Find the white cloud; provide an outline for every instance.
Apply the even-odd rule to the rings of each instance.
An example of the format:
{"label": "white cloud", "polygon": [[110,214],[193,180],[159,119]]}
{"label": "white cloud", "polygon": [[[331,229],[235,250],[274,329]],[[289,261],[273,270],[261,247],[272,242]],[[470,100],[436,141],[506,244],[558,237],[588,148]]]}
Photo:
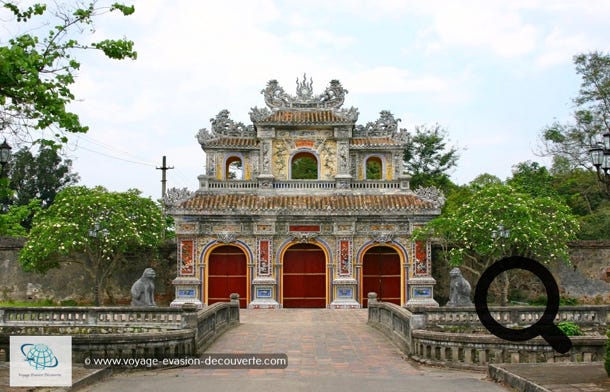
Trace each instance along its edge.
{"label": "white cloud", "polygon": [[367,69],[348,75],[345,80],[345,84],[349,86],[357,86],[358,94],[378,94],[401,93],[428,92],[437,92],[446,90],[448,85],[446,81],[439,77],[423,75],[415,75],[407,70],[391,66],[380,66],[369,69]]}
{"label": "white cloud", "polygon": [[524,21],[514,3],[504,2],[485,1],[483,2],[432,2],[421,5],[420,11],[432,18],[431,26],[422,34],[426,41],[426,46],[432,51],[449,48],[470,47],[477,49],[486,49],[500,56],[509,57],[521,55],[531,52],[536,46],[540,30],[535,26]]}

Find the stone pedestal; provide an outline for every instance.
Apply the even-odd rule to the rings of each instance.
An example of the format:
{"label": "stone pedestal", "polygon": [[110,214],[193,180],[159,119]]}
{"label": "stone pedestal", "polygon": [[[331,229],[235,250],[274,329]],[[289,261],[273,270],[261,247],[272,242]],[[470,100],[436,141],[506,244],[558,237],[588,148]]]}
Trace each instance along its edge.
{"label": "stone pedestal", "polygon": [[271,278],[257,278],[252,281],[252,300],[248,305],[248,309],[278,309],[281,307],[277,299],[277,283],[275,279]]}
{"label": "stone pedestal", "polygon": [[358,286],[356,280],[352,278],[339,278],[333,280],[332,291],[332,301],[328,307],[332,309],[357,309],[362,307],[356,299],[356,295]]}
{"label": "stone pedestal", "polygon": [[439,307],[439,304],[433,299],[433,289],[436,282],[434,278],[430,277],[414,277],[416,278],[409,278],[407,287],[408,291],[408,300],[405,306],[416,306]]}
{"label": "stone pedestal", "polygon": [[200,287],[201,282],[197,278],[182,277],[178,277],[171,282],[175,287],[175,299],[170,303],[170,307],[182,307],[186,304],[194,304],[197,308],[201,308],[205,305],[198,299],[201,298]]}

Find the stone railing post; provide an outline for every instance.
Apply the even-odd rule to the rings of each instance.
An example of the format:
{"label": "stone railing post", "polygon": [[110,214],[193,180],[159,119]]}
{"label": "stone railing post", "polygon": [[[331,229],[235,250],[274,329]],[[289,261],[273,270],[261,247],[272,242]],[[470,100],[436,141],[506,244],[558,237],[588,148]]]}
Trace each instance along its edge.
{"label": "stone railing post", "polygon": [[198,326],[198,322],[197,313],[198,309],[197,304],[193,303],[184,303],[181,308],[183,313],[182,314],[182,323],[183,327],[188,328],[194,329],[197,334]]}
{"label": "stone railing post", "polygon": [[228,309],[229,313],[228,323],[236,322],[239,323],[240,319],[240,297],[238,293],[233,293],[231,294],[230,295],[230,300],[231,304],[236,306]]}
{"label": "stone railing post", "polygon": [[368,298],[368,302],[369,304],[373,303],[377,303],[378,302],[377,299],[378,298],[377,293],[373,292],[369,292],[367,296]]}
{"label": "stone railing post", "polygon": [[89,309],[87,312],[87,325],[94,326],[98,324],[98,313],[96,309]]}
{"label": "stone railing post", "polygon": [[238,307],[239,306],[239,302],[240,296],[238,293],[231,293],[230,296],[230,302],[233,303],[237,303]]}

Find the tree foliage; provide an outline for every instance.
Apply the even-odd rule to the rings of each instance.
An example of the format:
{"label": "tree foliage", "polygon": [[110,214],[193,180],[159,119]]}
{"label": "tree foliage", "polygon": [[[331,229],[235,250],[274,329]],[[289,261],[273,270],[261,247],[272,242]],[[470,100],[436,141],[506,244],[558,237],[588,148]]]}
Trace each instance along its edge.
{"label": "tree foliage", "polygon": [[292,162],[291,173],[291,179],[318,179],[318,164],[315,158],[308,156],[295,157]]}
{"label": "tree foliage", "polygon": [[[27,31],[16,35],[0,46],[0,132],[13,135],[11,139],[26,142],[38,142],[56,146],[67,141],[67,134],[87,132],[88,128],[80,122],[78,115],[68,110],[67,105],[76,98],[69,87],[74,83],[76,74],[81,64],[76,58],[77,50],[88,49],[101,51],[108,57],[114,59],[136,58],[136,53],[133,49],[133,42],[126,39],[108,39],[96,42],[86,42],[86,38],[75,39],[86,31],[93,32],[94,20],[103,13],[116,11],[128,16],[134,12],[134,8],[117,3],[104,7],[100,6],[94,1],[86,5],[69,8],[55,3],[55,8],[51,10],[44,4],[37,3],[25,8],[20,7],[16,1],[0,1],[6,15],[2,15],[3,21],[11,21],[15,28]],[[47,129],[53,129],[53,136],[48,136],[42,132]]]}
{"label": "tree foliage", "polygon": [[581,76],[581,83],[579,95],[572,100],[576,106],[572,122],[566,123],[556,122],[542,130],[542,155],[551,156],[556,164],[570,169],[581,168],[590,170],[592,166],[588,153],[592,139],[598,137],[604,133],[610,131],[610,55],[599,52],[592,52],[574,56],[574,62],[577,74]]}
{"label": "tree foliage", "polygon": [[549,197],[558,198],[559,196],[557,192],[554,188],[554,181],[552,176],[549,172],[546,167],[542,166],[538,162],[526,161],[513,166],[513,174],[511,178],[507,180],[507,184],[517,189],[534,197]]}
{"label": "tree foliage", "polygon": [[[517,255],[528,257],[546,263],[558,260],[568,261],[568,241],[575,239],[578,224],[567,206],[556,199],[548,197],[533,197],[510,186],[502,184],[490,184],[474,192],[471,198],[460,205],[428,223],[426,227],[414,232],[414,239],[436,239],[441,245],[445,256],[451,265],[461,266],[478,276],[494,262],[506,256]],[[507,239],[495,234],[501,226],[511,231]],[[503,302],[507,302],[508,280],[507,279],[503,295]]]}
{"label": "tree foliage", "polygon": [[64,188],[76,184],[79,179],[78,175],[72,172],[72,161],[68,159],[63,159],[59,154],[57,150],[49,147],[44,146],[39,149],[37,155],[32,154],[31,150],[26,148],[21,149],[11,157],[9,176],[11,180],[11,188],[15,191],[15,195],[13,203],[19,205],[26,205],[33,199],[40,199],[44,208],[51,205],[57,193]]}
{"label": "tree foliage", "polygon": [[62,262],[79,262],[95,281],[95,290],[96,304],[100,304],[99,294],[105,283],[106,278],[121,265],[126,253],[133,248],[152,249],[158,246],[162,240],[165,228],[165,221],[160,207],[149,199],[140,197],[138,191],[118,192],[109,192],[103,188],[69,187],[58,193],[53,204],[35,216],[29,239],[20,254],[20,261],[25,270],[34,271],[43,273],[52,268],[59,268]]}
{"label": "tree foliage", "polygon": [[8,207],[6,211],[0,214],[0,236],[19,237],[25,237],[27,233],[32,217],[41,210],[41,204],[39,199],[33,199],[26,205],[13,205]]}
{"label": "tree foliage", "polygon": [[426,126],[416,126],[414,134],[410,136],[405,149],[403,157],[406,166],[407,172],[411,174],[411,184],[413,188],[420,187],[435,186],[445,191],[451,186],[448,172],[456,166],[459,158],[458,149],[452,146],[448,147],[447,132],[438,123],[430,127]]}

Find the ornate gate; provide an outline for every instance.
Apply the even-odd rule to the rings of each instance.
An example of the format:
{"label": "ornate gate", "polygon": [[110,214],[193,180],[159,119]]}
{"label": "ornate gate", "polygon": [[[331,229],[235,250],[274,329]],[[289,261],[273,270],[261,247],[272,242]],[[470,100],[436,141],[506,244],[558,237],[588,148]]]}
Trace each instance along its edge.
{"label": "ornate gate", "polygon": [[283,257],[283,307],[288,308],[322,308],[326,307],[326,257],[322,249],[316,245],[308,244],[297,244],[286,250]]}
{"label": "ornate gate", "polygon": [[242,250],[235,246],[227,245],[223,245],[212,250],[208,258],[208,305],[218,302],[227,302],[231,293],[238,293],[240,296],[240,307],[245,308],[247,304],[247,265],[246,256]]}
{"label": "ornate gate", "polygon": [[365,308],[368,304],[368,300],[367,296],[369,292],[376,292],[378,296],[378,300],[397,304],[401,306],[401,282],[401,278],[400,257],[396,250],[387,246],[378,246],[370,249],[364,254],[363,261],[363,272],[362,283],[363,287],[362,294],[362,304]]}

